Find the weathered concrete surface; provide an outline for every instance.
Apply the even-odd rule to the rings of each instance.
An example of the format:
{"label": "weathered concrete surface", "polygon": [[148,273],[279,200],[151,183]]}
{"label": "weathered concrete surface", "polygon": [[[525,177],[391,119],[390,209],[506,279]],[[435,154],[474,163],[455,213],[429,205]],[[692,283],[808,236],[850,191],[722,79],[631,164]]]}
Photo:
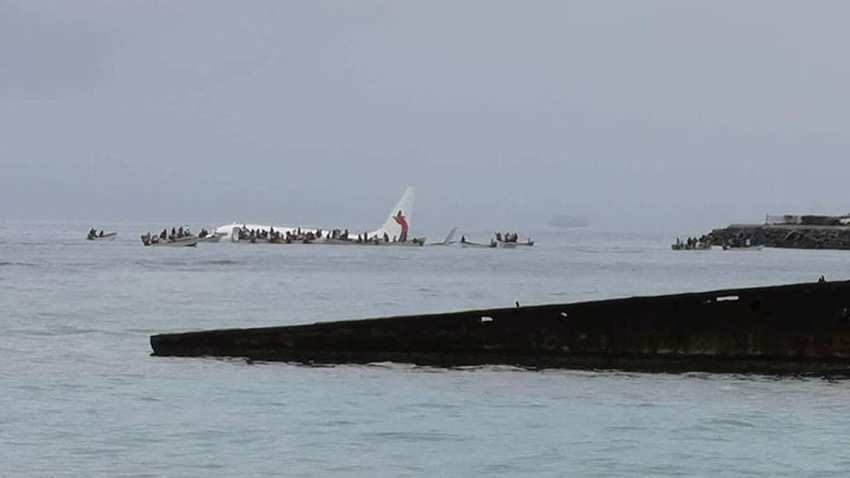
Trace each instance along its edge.
{"label": "weathered concrete surface", "polygon": [[154,335],[150,338],[154,355],[240,357],[256,360],[314,363],[362,363],[388,361],[444,366],[507,364],[529,367],[599,368],[644,371],[702,371],[795,374],[847,374],[850,370],[850,282],[814,283],[565,304],[311,324],[306,325]]}
{"label": "weathered concrete surface", "polygon": [[743,243],[749,239],[753,245],[761,245],[780,248],[815,249],[850,249],[850,227],[844,226],[789,225],[731,225],[727,227],[713,230],[708,236],[714,245],[720,245],[734,242]]}

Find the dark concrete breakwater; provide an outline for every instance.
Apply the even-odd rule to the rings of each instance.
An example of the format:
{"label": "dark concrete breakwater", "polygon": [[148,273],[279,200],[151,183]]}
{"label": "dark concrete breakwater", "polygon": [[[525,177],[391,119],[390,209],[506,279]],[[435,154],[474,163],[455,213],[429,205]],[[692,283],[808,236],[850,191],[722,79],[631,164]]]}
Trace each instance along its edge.
{"label": "dark concrete breakwater", "polygon": [[727,227],[713,230],[707,235],[713,245],[749,243],[753,245],[761,245],[769,247],[804,249],[850,249],[850,226],[824,225],[765,224],[763,224],[765,225],[731,225]]}
{"label": "dark concrete breakwater", "polygon": [[670,372],[698,371],[782,374],[850,375],[850,281],[800,284],[538,306],[519,307],[249,329],[233,329],[154,335],[150,340],[155,356],[212,357],[238,357],[262,361],[282,361],[315,364],[396,362],[448,367],[493,364],[505,364],[533,368],[617,369],[633,371]]}

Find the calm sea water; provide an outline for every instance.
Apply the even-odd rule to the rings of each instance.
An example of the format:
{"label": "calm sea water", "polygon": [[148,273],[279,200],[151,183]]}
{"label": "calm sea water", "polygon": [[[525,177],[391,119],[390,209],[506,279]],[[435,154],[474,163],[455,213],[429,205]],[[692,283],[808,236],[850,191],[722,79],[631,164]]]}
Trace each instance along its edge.
{"label": "calm sea water", "polygon": [[847,476],[850,472],[850,382],[707,374],[673,375],[559,371],[530,372],[501,366],[450,370],[390,364],[367,366],[306,367],[283,364],[248,364],[238,360],[150,358],[149,335],[160,332],[284,324],[483,307],[543,303],[815,280],[821,274],[834,279],[850,277],[850,253],[833,251],[671,252],[668,237],[602,233],[584,230],[544,231],[534,234],[539,246],[521,250],[479,250],[435,247],[415,249],[204,244],[195,249],[145,249],[137,236],[161,225],[115,224],[119,239],[106,244],[83,241],[88,223],[0,222],[0,476],[562,476]]}

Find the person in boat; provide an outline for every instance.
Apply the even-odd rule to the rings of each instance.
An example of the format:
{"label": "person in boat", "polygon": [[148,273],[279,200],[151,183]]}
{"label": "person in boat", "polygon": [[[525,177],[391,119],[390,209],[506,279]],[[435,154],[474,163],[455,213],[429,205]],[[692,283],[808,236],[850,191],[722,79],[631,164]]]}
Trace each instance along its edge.
{"label": "person in boat", "polygon": [[390,241],[389,235],[385,232],[384,233],[384,242],[389,243]]}
{"label": "person in boat", "polygon": [[461,244],[466,243],[466,240],[465,235],[462,235],[461,239],[460,240]]}
{"label": "person in boat", "polygon": [[501,233],[499,232],[498,231],[495,235],[497,241],[502,242],[503,238]]}
{"label": "person in boat", "polygon": [[104,236],[104,232],[105,231],[101,230],[99,232],[99,237],[103,237]]}

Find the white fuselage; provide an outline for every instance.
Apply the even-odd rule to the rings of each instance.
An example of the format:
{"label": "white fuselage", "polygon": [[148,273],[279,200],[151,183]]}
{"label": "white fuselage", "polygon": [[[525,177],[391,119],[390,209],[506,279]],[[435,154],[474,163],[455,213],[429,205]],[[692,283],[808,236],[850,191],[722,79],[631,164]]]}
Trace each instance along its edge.
{"label": "white fuselage", "polygon": [[[220,226],[215,230],[215,234],[222,237],[225,240],[229,240],[234,242],[238,242],[238,231],[241,230],[267,233],[273,230],[284,236],[288,233],[293,236],[300,235],[306,235],[310,233],[315,236],[320,230],[322,233],[322,238],[326,238],[330,233],[330,229],[323,229],[308,227],[300,227],[252,224],[237,224],[233,224]],[[348,237],[344,236],[341,232],[337,239],[357,240],[359,234],[349,230]],[[359,233],[361,237],[365,234],[370,238],[380,234],[380,231],[372,231],[367,233]]]}
{"label": "white fuselage", "polygon": [[250,232],[250,231],[259,232],[264,236],[272,230],[279,233],[284,238],[288,233],[293,236],[318,236],[321,230],[321,238],[318,243],[330,237],[330,232],[334,230],[339,231],[335,237],[341,243],[348,241],[354,242],[359,238],[363,241],[377,238],[386,242],[394,241],[406,242],[405,239],[412,240],[413,236],[409,235],[414,197],[414,191],[412,187],[408,187],[397,204],[391,211],[385,223],[379,229],[366,232],[362,230],[349,228],[345,234],[345,228],[329,228],[297,227],[282,225],[235,223],[218,227],[215,233],[232,242],[239,242],[239,230]]}

